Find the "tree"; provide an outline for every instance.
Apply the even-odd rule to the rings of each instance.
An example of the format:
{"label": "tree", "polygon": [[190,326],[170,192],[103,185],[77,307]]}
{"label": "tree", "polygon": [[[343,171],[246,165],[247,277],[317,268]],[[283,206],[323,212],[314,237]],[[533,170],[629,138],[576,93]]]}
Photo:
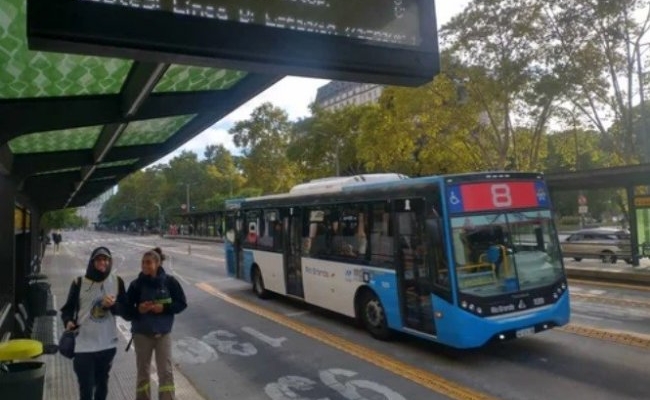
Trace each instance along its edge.
{"label": "tree", "polygon": [[470,104],[459,101],[456,83],[443,73],[437,76],[432,82],[417,88],[407,88],[389,87],[385,89],[377,106],[364,115],[356,145],[359,157],[370,172],[398,172],[413,176],[417,176],[464,171],[480,168],[482,164],[480,153],[469,145],[467,138],[478,124],[478,116]]}
{"label": "tree", "polygon": [[[164,190],[162,198],[164,199],[165,207],[169,207],[178,206],[179,212],[182,204],[186,204],[186,207],[191,207],[191,210],[185,209],[187,211],[203,210],[207,209],[205,202],[211,197],[214,190],[212,186],[204,163],[200,162],[196,153],[189,151],[184,151],[169,162],[169,166],[163,169],[164,179]],[[187,204],[188,191],[190,205]]]}
{"label": "tree", "polygon": [[46,232],[52,229],[79,229],[87,226],[88,220],[78,215],[76,208],[67,208],[48,212],[44,214],[41,220],[41,228]]}
{"label": "tree", "polygon": [[[650,28],[650,2],[646,0],[553,0],[543,2],[551,30],[544,45],[554,57],[555,67],[564,77],[566,97],[601,134],[610,136],[611,149],[616,157],[616,164],[635,162],[641,158],[639,141],[634,136],[632,108],[636,102],[635,95],[643,76],[642,47],[641,41]],[[607,129],[611,119],[619,122],[616,130]]]}
{"label": "tree", "polygon": [[358,155],[356,139],[360,133],[362,120],[371,112],[372,105],[351,106],[336,110],[328,110],[312,105],[312,116],[296,122],[293,127],[291,144],[288,149],[289,158],[299,165],[306,179],[311,179],[329,176],[351,175],[363,173],[365,169],[362,161]]}
{"label": "tree", "polygon": [[[211,145],[207,146],[204,153],[205,159],[203,162],[206,168],[207,177],[210,181],[210,185],[212,189],[212,194],[216,193],[225,198],[231,197],[244,185],[245,180],[241,173],[237,170],[235,160],[229,150],[224,147],[224,145],[221,144],[217,145]],[[212,210],[212,206],[207,208]]]}
{"label": "tree", "polygon": [[[470,138],[486,160],[490,160],[489,168],[535,169],[539,165],[542,137],[554,112],[556,103],[561,91],[560,79],[540,53],[539,43],[543,41],[546,30],[544,25],[543,0],[472,0],[464,11],[443,27],[440,35],[448,45],[452,66],[449,70],[452,77],[464,83],[470,102],[476,102],[481,112],[481,123],[474,135]],[[531,136],[525,142],[518,143],[518,132],[525,132]]]}
{"label": "tree", "polygon": [[241,166],[249,188],[258,188],[264,193],[276,193],[286,191],[301,179],[299,168],[288,159],[287,152],[290,144],[291,134],[291,124],[285,111],[268,103],[264,103],[253,111],[249,119],[237,122],[228,132],[233,135],[235,145],[241,149],[245,157],[242,159]]}

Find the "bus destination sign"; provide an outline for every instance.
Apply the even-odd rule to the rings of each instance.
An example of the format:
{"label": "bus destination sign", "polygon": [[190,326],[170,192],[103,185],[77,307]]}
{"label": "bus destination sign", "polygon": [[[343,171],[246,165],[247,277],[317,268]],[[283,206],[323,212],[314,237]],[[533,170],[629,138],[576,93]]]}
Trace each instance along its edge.
{"label": "bus destination sign", "polygon": [[355,81],[415,86],[430,81],[439,71],[438,42],[434,0],[110,0],[28,0],[28,35],[30,50],[57,51],[134,59],[139,61],[190,64],[202,66],[235,69],[277,75],[293,75]]}
{"label": "bus destination sign", "polygon": [[328,35],[334,35],[399,46],[418,47],[422,41],[419,19],[419,11],[418,0],[374,0],[370,1],[348,0],[75,0],[87,2],[96,2],[149,10],[155,10],[182,15],[242,23]]}
{"label": "bus destination sign", "polygon": [[447,191],[449,210],[452,213],[474,212],[526,208],[549,207],[550,203],[547,191],[543,181],[492,181],[491,182],[469,183],[456,184],[448,187]]}

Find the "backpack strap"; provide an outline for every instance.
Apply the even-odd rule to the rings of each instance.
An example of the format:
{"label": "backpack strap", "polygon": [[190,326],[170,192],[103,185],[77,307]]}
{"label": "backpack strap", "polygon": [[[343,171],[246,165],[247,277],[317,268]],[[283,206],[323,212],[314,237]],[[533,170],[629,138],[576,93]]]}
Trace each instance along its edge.
{"label": "backpack strap", "polygon": [[76,302],[73,317],[76,325],[78,319],[78,315],[80,308],[81,287],[81,285],[83,277],[81,276],[80,276],[76,278],[75,282],[78,289],[77,301]]}

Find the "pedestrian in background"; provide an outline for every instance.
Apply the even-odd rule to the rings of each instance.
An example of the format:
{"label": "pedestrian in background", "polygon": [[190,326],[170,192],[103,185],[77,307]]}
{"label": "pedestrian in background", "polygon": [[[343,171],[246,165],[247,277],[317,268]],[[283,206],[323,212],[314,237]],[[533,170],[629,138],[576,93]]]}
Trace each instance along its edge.
{"label": "pedestrian in background", "polygon": [[65,329],[69,331],[77,331],[74,348],[73,367],[79,383],[80,400],[103,400],[107,399],[109,376],[118,341],[116,321],[115,316],[123,314],[123,306],[126,302],[126,294],[123,280],[112,272],[112,258],[110,250],[105,247],[98,247],[92,251],[84,277],[79,277],[74,280],[70,288],[66,303],[61,309],[61,316]]}
{"label": "pedestrian in background", "polygon": [[151,362],[154,352],[159,384],[159,400],[175,400],[175,394],[172,358],[172,344],[171,333],[174,321],[174,315],[180,313],[187,307],[185,294],[179,282],[172,276],[167,274],[161,265],[165,257],[160,247],[144,253],[141,264],[141,271],[137,279],[130,284],[127,293],[127,307],[132,325],[133,341],[136,353],[137,375],[136,400],[151,400],[150,377]]}
{"label": "pedestrian in background", "polygon": [[54,243],[54,250],[55,254],[59,252],[59,247],[62,240],[62,235],[60,230],[59,230],[52,232],[52,239]]}

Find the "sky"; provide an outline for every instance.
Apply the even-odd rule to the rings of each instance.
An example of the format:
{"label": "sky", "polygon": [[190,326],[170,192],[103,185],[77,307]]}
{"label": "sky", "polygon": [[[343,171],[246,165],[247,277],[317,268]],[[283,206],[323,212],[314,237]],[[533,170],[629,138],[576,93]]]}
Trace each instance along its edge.
{"label": "sky", "polygon": [[[191,151],[198,154],[199,158],[203,158],[203,151],[209,144],[222,144],[233,153],[237,151],[228,130],[238,121],[247,119],[255,108],[267,101],[285,110],[292,121],[310,115],[309,106],[314,100],[319,87],[329,82],[328,80],[288,76],[284,78],[257,96],[247,102],[218,122],[177,149],[153,164],[167,163],[183,151]],[[442,26],[454,16],[463,10],[470,0],[436,0],[436,10],[438,27]]]}

